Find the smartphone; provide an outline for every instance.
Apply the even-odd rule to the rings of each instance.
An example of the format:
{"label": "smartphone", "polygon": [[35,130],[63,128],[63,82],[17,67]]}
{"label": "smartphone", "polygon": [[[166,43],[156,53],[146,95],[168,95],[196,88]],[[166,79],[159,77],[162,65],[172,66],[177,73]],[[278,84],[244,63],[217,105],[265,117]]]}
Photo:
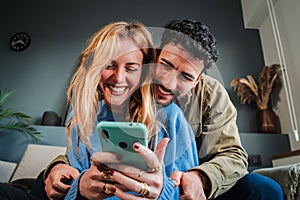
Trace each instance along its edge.
{"label": "smartphone", "polygon": [[102,151],[106,152],[110,152],[121,155],[123,160],[120,162],[129,165],[134,166],[142,170],[147,170],[148,167],[144,158],[134,151],[133,146],[134,142],[138,142],[147,147],[148,147],[148,139],[147,130],[145,125],[141,123],[127,122],[120,122],[102,121],[97,124],[97,129],[102,149]]}

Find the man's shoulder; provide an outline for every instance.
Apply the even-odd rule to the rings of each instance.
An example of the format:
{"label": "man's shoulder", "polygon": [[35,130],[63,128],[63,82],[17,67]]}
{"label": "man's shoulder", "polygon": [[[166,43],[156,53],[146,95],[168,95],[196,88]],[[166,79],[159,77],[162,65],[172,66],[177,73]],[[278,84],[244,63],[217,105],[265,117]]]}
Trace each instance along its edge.
{"label": "man's shoulder", "polygon": [[208,88],[221,89],[225,89],[223,85],[223,83],[222,83],[216,79],[208,75],[205,75],[202,80],[202,84],[204,84],[204,86]]}
{"label": "man's shoulder", "polygon": [[216,105],[225,106],[222,104],[227,104],[231,101],[229,97],[229,95],[224,86],[217,80],[209,76],[204,76],[199,85],[200,86],[197,86],[193,92],[193,99],[197,98],[200,99],[203,104],[203,108],[206,107],[212,107],[214,104],[214,108]]}
{"label": "man's shoulder", "polygon": [[225,88],[222,83],[221,83],[217,80],[207,75],[205,75],[197,85],[193,91],[193,96],[199,96],[208,97],[216,95],[227,95],[227,92]]}

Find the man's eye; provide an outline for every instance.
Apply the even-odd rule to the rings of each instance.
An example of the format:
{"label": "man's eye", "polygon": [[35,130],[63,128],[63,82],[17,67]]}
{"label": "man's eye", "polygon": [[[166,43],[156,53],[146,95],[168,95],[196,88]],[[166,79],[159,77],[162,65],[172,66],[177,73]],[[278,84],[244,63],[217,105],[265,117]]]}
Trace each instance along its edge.
{"label": "man's eye", "polygon": [[182,80],[191,82],[194,81],[194,78],[190,76],[184,74],[180,74],[182,75],[180,76]]}

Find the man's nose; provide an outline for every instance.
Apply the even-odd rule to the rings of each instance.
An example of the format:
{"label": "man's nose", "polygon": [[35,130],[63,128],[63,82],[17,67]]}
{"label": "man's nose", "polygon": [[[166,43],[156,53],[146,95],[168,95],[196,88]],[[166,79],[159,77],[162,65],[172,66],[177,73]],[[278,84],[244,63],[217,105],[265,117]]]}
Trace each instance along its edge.
{"label": "man's nose", "polygon": [[177,80],[177,74],[175,73],[169,73],[169,75],[162,80],[162,83],[164,87],[168,90],[173,91],[176,89],[178,81]]}

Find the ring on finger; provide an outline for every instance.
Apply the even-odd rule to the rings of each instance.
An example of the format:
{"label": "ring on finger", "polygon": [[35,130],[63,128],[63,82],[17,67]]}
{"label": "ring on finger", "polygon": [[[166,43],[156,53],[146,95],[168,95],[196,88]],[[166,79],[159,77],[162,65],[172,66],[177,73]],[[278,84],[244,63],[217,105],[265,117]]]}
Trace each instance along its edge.
{"label": "ring on finger", "polygon": [[139,180],[140,179],[143,172],[141,169],[138,175],[137,180]]}
{"label": "ring on finger", "polygon": [[105,171],[101,171],[100,174],[102,178],[103,181],[110,181],[111,179],[109,174],[107,174],[109,173]]}
{"label": "ring on finger", "polygon": [[139,193],[139,194],[141,197],[145,197],[145,196],[149,195],[150,191],[150,187],[148,186],[149,185],[143,182],[141,182],[141,189]]}
{"label": "ring on finger", "polygon": [[162,166],[160,164],[159,166],[148,170],[148,172],[151,172],[149,173],[154,172],[161,170],[162,168]]}
{"label": "ring on finger", "polygon": [[106,185],[108,183],[104,183],[103,190],[104,193],[109,195],[110,194],[114,193],[113,192],[113,191],[107,188]]}

